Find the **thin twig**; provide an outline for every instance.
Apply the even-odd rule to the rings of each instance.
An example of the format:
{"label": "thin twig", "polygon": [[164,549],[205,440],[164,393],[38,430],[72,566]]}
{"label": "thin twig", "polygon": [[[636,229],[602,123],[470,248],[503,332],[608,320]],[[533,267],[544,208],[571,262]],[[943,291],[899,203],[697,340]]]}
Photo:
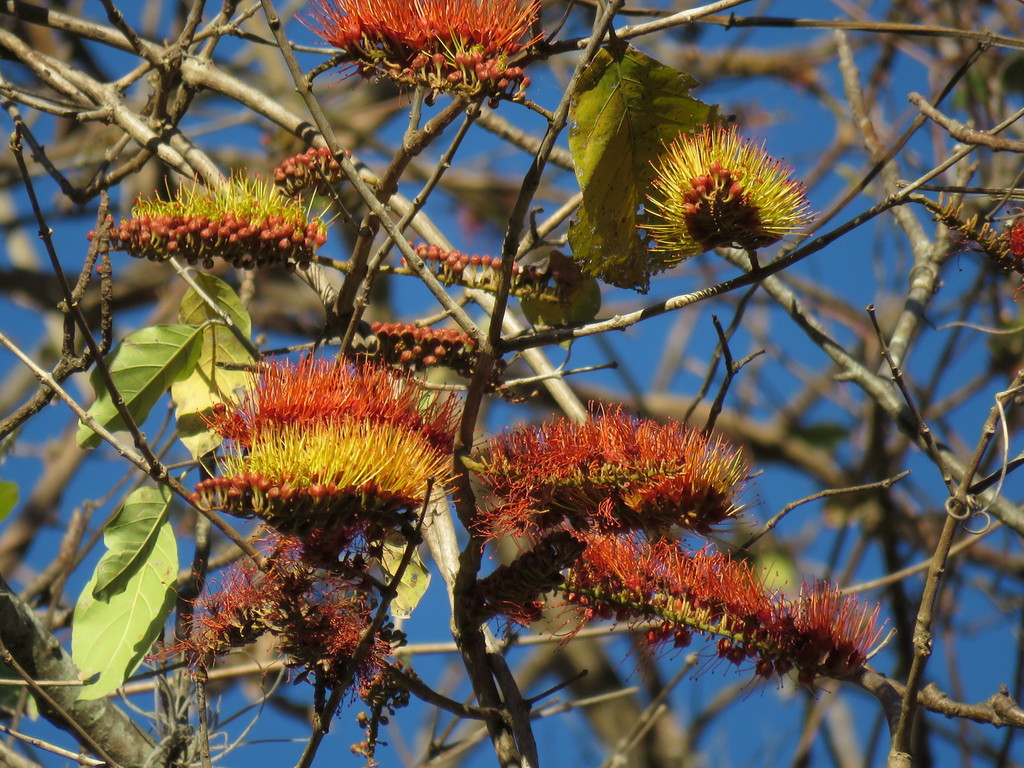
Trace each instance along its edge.
{"label": "thin twig", "polygon": [[613,768],[624,763],[625,758],[650,730],[658,719],[668,711],[667,699],[678,684],[698,664],[698,656],[694,654],[688,654],[685,661],[671,678],[648,704],[630,729],[619,741],[601,764],[601,768]]}
{"label": "thin twig", "polygon": [[783,509],[769,520],[754,534],[740,545],[738,549],[747,550],[757,541],[776,527],[781,520],[798,507],[813,501],[846,494],[878,489],[887,489],[903,478],[911,474],[911,470],[904,470],[896,475],[876,482],[847,487],[826,489],[787,504]]}
{"label": "thin twig", "polygon": [[[927,570],[931,562],[931,557],[911,566],[875,579],[840,588],[840,594],[857,594],[881,588],[903,580],[913,575]],[[960,541],[949,550],[949,559],[953,558],[961,552],[973,546],[985,537],[1002,527],[1002,523],[997,521],[981,532]]]}
{"label": "thin twig", "polygon": [[81,724],[69,713],[38,683],[29,674],[7,649],[1,638],[0,641],[0,660],[18,675],[28,686],[37,700],[42,702],[54,712],[56,716],[60,718],[76,736],[80,740],[99,756],[112,768],[120,768],[120,764],[112,758],[105,748],[95,739],[88,729]]}
{"label": "thin twig", "polygon": [[32,746],[74,761],[80,765],[91,766],[106,766],[111,764],[104,759],[98,759],[90,757],[80,752],[76,753],[61,748],[37,738],[16,731],[0,723],[0,732],[12,737]]}
{"label": "thin twig", "polygon": [[951,137],[962,143],[980,145],[995,151],[1024,152],[1024,141],[1000,136],[995,136],[988,132],[973,129],[945,115],[933,106],[920,93],[912,92],[908,95],[908,100],[918,108],[921,113],[945,129]]}
{"label": "thin twig", "polygon": [[914,719],[918,693],[923,683],[924,671],[931,654],[931,628],[942,579],[955,535],[962,521],[969,516],[972,504],[968,491],[996,430],[996,422],[1001,418],[1005,403],[1012,400],[1016,391],[1024,384],[1024,371],[1020,371],[1007,389],[997,394],[973,454],[962,477],[946,504],[946,517],[929,566],[915,624],[913,642],[914,654],[902,699],[902,707],[896,728],[893,734],[889,758],[891,768],[902,768],[910,765],[911,725]]}
{"label": "thin twig", "polygon": [[916,435],[921,441],[930,458],[942,475],[942,478],[948,489],[953,489],[954,481],[929,427],[916,405],[915,400],[906,383],[903,373],[894,360],[878,323],[874,305],[867,306],[866,310],[871,320],[878,341],[881,346],[881,353],[889,367],[892,380],[900,391],[917,431]]}
{"label": "thin twig", "polygon": [[727,392],[735,376],[744,366],[765,352],[761,349],[749,354],[737,363],[734,363],[728,343],[728,337],[723,329],[717,316],[712,313],[712,320],[719,338],[719,347],[725,363],[725,373],[722,383],[710,408],[703,429],[708,432],[713,429],[718,416],[721,412]]}

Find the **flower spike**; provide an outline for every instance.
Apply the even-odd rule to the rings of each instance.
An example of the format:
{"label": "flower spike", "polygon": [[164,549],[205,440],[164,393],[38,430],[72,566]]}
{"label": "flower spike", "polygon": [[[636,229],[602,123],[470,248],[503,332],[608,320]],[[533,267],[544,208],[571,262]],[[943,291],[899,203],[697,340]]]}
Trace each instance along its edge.
{"label": "flower spike", "polygon": [[708,548],[688,553],[666,538],[648,540],[635,536],[582,535],[585,548],[564,580],[564,593],[568,602],[582,608],[585,622],[595,618],[647,624],[646,639],[652,645],[687,647],[695,633],[718,638],[714,655],[736,665],[751,663],[759,677],[767,678],[796,670],[799,682],[810,686],[819,675],[839,679],[850,676],[866,662],[870,649],[879,637],[878,608],[841,594],[829,584],[806,585],[797,597],[789,599],[767,588],[749,561],[737,560]]}
{"label": "flower spike", "polygon": [[133,208],[132,217],[110,228],[109,235],[111,249],[127,251],[132,256],[160,262],[178,255],[191,264],[201,263],[206,268],[213,268],[215,258],[222,258],[236,268],[248,269],[276,263],[290,269],[307,267],[314,259],[316,249],[327,241],[326,228],[321,220],[308,218],[306,209],[301,201],[279,195],[276,188],[258,177],[236,174],[222,187],[208,188],[197,180],[181,185],[170,200],[140,199]]}
{"label": "flower spike", "polygon": [[737,497],[748,472],[739,452],[721,440],[674,421],[664,424],[632,417],[615,407],[579,425],[563,418],[540,425],[520,427],[493,439],[475,456],[480,480],[495,500],[492,508],[481,513],[480,527],[488,536],[545,532],[566,525],[578,531],[617,531],[642,530],[657,535],[677,526],[685,532],[705,534],[740,511]]}
{"label": "flower spike", "polygon": [[405,639],[388,625],[382,626],[353,667],[352,663],[373,615],[371,602],[342,573],[320,569],[305,560],[301,543],[293,538],[271,535],[257,543],[269,556],[262,571],[247,559],[231,565],[214,578],[194,604],[190,632],[173,646],[170,652],[183,652],[193,668],[206,670],[216,658],[269,634],[273,636],[289,667],[317,673],[327,686],[356,686],[360,693],[379,673],[391,657],[393,648]]}
{"label": "flower spike", "polygon": [[796,232],[809,223],[811,217],[802,185],[790,179],[790,172],[782,163],[768,155],[762,146],[741,138],[734,128],[708,125],[700,134],[682,134],[671,143],[655,167],[654,188],[648,196],[647,206],[650,222],[645,228],[655,242],[652,252],[666,254],[662,268],[720,246],[736,246],[752,251],[775,242],[785,236]]}
{"label": "flower spike", "polygon": [[539,16],[539,0],[522,3],[517,0],[313,0],[309,15],[303,23],[317,36],[345,53],[353,70],[364,77],[387,77],[401,86],[425,86],[434,94],[444,91],[492,98],[520,98],[529,82],[521,67],[509,65],[509,59],[539,39],[522,40]]}
{"label": "flower spike", "polygon": [[426,392],[411,377],[371,364],[357,366],[309,359],[301,364],[270,364],[262,372],[249,395],[238,405],[215,407],[211,426],[228,440],[220,475],[200,482],[193,497],[197,504],[243,517],[256,516],[283,533],[334,543],[335,553],[360,536],[367,541],[380,541],[390,529],[401,526],[409,511],[419,507],[430,490],[444,488],[451,475],[451,453],[458,421],[456,397]]}

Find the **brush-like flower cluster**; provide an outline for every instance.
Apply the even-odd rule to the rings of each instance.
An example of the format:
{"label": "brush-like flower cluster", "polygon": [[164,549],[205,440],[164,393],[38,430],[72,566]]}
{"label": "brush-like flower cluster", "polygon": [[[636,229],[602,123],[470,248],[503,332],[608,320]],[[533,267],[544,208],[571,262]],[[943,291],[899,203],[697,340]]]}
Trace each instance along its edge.
{"label": "brush-like flower cluster", "polygon": [[[423,259],[442,283],[492,291],[497,288],[498,277],[502,269],[502,258],[485,255],[468,254],[455,250],[447,250],[435,245],[411,244],[419,257]],[[566,300],[582,279],[579,267],[571,260],[553,251],[544,266],[532,265],[524,267],[517,262],[512,265],[512,282],[509,293],[519,298],[533,298],[550,302],[561,302]],[[406,267],[404,257],[401,263]]]}
{"label": "brush-like flower cluster", "polygon": [[443,490],[451,477],[451,456],[458,419],[458,399],[453,395],[426,391],[411,377],[370,363],[360,365],[309,359],[298,364],[278,363],[263,366],[249,394],[239,404],[216,406],[210,425],[226,439],[225,455],[220,459],[220,476],[201,481],[192,497],[197,504],[244,517],[256,516],[283,533],[306,536],[335,536],[339,549],[358,536],[377,541],[419,509],[430,489]]}
{"label": "brush-like flower cluster", "polygon": [[124,251],[135,257],[158,261],[177,256],[192,264],[200,263],[207,268],[213,267],[215,257],[223,259],[235,267],[248,269],[266,265],[280,265],[291,268],[308,266],[315,256],[316,249],[326,241],[326,227],[318,218],[311,219],[300,201],[281,196],[274,187],[258,178],[236,175],[220,187],[208,188],[196,181],[182,185],[170,200],[140,199],[133,208],[132,217],[112,226],[109,231],[110,248]]}
{"label": "brush-like flower cluster", "polygon": [[530,82],[521,68],[510,63],[511,58],[540,38],[523,39],[539,16],[540,0],[529,0],[524,5],[515,0],[313,0],[311,12],[304,23],[316,35],[345,54],[349,67],[365,78],[385,77],[404,87],[426,86],[432,94],[445,91],[492,98],[519,98]]}
{"label": "brush-like flower cluster", "polygon": [[694,633],[719,638],[715,650],[717,656],[737,665],[751,663],[759,676],[766,678],[796,670],[799,681],[810,686],[818,675],[842,679],[861,667],[879,636],[878,609],[841,594],[829,584],[806,585],[796,597],[788,598],[768,589],[748,561],[735,560],[709,549],[688,553],[671,540],[623,535],[584,535],[585,548],[566,577],[563,588],[567,602],[584,608],[584,620],[603,618],[647,626],[646,637],[651,644],[687,647]]}
{"label": "brush-like flower cluster", "polygon": [[367,351],[370,356],[392,366],[398,366],[410,371],[418,371],[437,366],[443,366],[465,377],[472,377],[477,357],[477,343],[471,336],[463,331],[402,323],[385,323],[375,322],[371,324],[371,332],[376,336],[377,348]]}
{"label": "brush-like flower cluster", "polygon": [[736,246],[752,251],[775,242],[805,226],[811,217],[802,185],[790,179],[790,170],[766,153],[763,147],[741,138],[733,128],[710,125],[697,134],[682,134],[671,143],[655,166],[654,188],[648,197],[647,206],[650,222],[644,226],[655,242],[652,252],[664,254],[664,260],[654,269],[664,269],[681,260],[720,246]]}
{"label": "brush-like flower cluster", "polygon": [[633,417],[616,407],[578,424],[562,418],[539,425],[519,427],[492,439],[474,458],[481,483],[493,498],[492,506],[480,515],[479,526],[489,536],[536,534],[565,527],[580,531],[677,531],[706,534],[741,510],[737,500],[748,471],[740,453],[721,440],[677,422],[663,424]]}
{"label": "brush-like flower cluster", "polygon": [[472,467],[493,503],[478,514],[477,528],[486,538],[520,535],[524,552],[477,582],[475,598],[481,620],[498,616],[526,625],[542,616],[547,595],[580,609],[583,624],[596,618],[642,625],[651,644],[685,647],[695,634],[719,638],[714,653],[735,664],[748,663],[764,678],[796,671],[800,681],[810,685],[817,676],[846,677],[863,664],[877,636],[877,610],[843,597],[829,585],[808,586],[792,600],[767,589],[751,565],[707,549],[689,552],[681,547],[678,537],[693,534],[704,536],[739,513],[738,497],[749,472],[738,452],[719,440],[678,423],[659,424],[612,409],[579,424],[563,419],[517,428],[492,439],[471,458]]}
{"label": "brush-like flower cluster", "polygon": [[[1000,272],[1024,275],[1024,214],[1024,209],[1015,206],[1009,210],[1011,217],[1001,231],[996,229],[987,218],[976,212],[970,214],[965,212],[966,205],[962,202],[947,202],[941,196],[937,202],[925,199],[922,204],[934,214],[935,218],[955,233],[965,248],[982,251]],[[1015,298],[1019,300],[1024,294],[1024,282],[1016,290]]]}
{"label": "brush-like flower cluster", "polygon": [[356,685],[361,696],[371,691],[381,669],[386,665],[395,645],[402,643],[402,636],[388,625],[364,641],[373,616],[365,591],[357,586],[344,568],[324,569],[306,561],[302,544],[294,538],[271,535],[260,543],[267,554],[262,570],[246,559],[223,570],[194,604],[190,633],[170,650],[183,653],[193,667],[207,669],[216,658],[271,634],[288,666],[316,676],[327,687]]}

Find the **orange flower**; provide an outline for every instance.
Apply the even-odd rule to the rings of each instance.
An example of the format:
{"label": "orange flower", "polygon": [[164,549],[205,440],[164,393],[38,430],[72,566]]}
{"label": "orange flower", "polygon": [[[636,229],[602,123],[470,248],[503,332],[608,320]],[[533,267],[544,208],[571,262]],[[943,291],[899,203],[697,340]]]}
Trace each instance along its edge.
{"label": "orange flower", "polygon": [[715,646],[716,656],[734,664],[752,663],[757,675],[766,678],[797,669],[799,681],[810,686],[817,676],[845,678],[862,666],[879,635],[878,608],[841,595],[835,587],[824,583],[806,587],[792,600],[767,589],[752,564],[708,549],[688,553],[666,538],[648,540],[632,536],[583,535],[585,547],[565,579],[563,589],[569,603],[583,608],[584,619],[607,618],[634,623],[661,622],[645,632],[650,644],[686,647],[695,633],[719,638]]}
{"label": "orange flower", "polygon": [[310,14],[304,23],[315,34],[347,55],[353,68],[364,77],[385,76],[403,86],[426,86],[435,94],[441,91],[454,91],[473,96],[518,98],[529,83],[519,66],[509,66],[509,59],[539,39],[535,37],[521,42],[539,16],[540,0],[528,0],[524,6],[516,0],[313,0]]}
{"label": "orange flower", "polygon": [[615,407],[579,425],[562,418],[537,426],[524,426],[492,439],[473,459],[479,464],[478,477],[496,501],[493,508],[482,513],[481,527],[487,535],[541,532],[567,525],[576,530],[642,530],[658,534],[674,527],[703,535],[740,511],[736,500],[748,471],[739,452],[720,440],[674,421],[664,424],[638,419]]}
{"label": "orange flower", "polygon": [[375,541],[404,520],[404,512],[420,507],[429,488],[443,488],[451,476],[451,453],[458,421],[458,400],[453,396],[426,392],[410,377],[373,365],[358,366],[309,359],[299,364],[275,364],[265,367],[248,396],[238,406],[217,406],[211,426],[229,441],[219,476],[199,482],[193,497],[198,504],[241,516],[257,516],[283,533],[318,538],[322,546],[330,546],[325,534],[338,533],[335,544],[339,548],[360,535]]}
{"label": "orange flower", "polygon": [[671,143],[655,167],[656,177],[647,204],[650,222],[645,229],[656,240],[652,251],[672,254],[665,260],[664,267],[720,246],[736,246],[752,251],[802,229],[811,219],[802,185],[791,179],[789,169],[766,153],[763,147],[740,137],[733,128],[708,125],[700,134],[682,134]]}

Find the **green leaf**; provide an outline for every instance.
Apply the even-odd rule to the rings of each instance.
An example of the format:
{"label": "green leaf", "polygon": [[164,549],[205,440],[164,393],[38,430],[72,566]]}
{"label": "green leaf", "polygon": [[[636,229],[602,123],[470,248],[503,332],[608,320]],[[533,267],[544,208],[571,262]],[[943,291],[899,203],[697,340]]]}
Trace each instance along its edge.
{"label": "green leaf", "polygon": [[142,486],[127,497],[118,512],[104,528],[104,542],[107,548],[96,569],[93,596],[100,599],[109,598],[111,594],[123,588],[126,581],[138,570],[139,566],[147,557],[160,527],[167,519],[167,513],[173,494],[167,486],[162,485],[158,487]]}
{"label": "green leaf", "polygon": [[[144,422],[151,409],[176,380],[189,374],[196,363],[201,349],[202,329],[187,325],[159,325],[141,329],[127,335],[105,360],[115,386],[123,399],[129,412],[137,424]],[[87,412],[110,431],[124,430],[127,425],[119,415],[97,369],[89,376],[98,397]],[[76,439],[79,447],[90,448],[99,445],[101,438],[83,423],[79,427]]]}
{"label": "green leaf", "polygon": [[98,699],[116,690],[137,669],[159,635],[174,605],[176,593],[175,588],[178,563],[176,542],[170,523],[164,520],[157,528],[152,542],[119,589],[102,598],[95,597],[97,573],[87,583],[75,608],[72,632],[72,656],[83,680],[89,680],[78,697],[83,700]]}
{"label": "green leaf", "polygon": [[549,258],[549,267],[559,272],[560,281],[571,283],[561,302],[528,296],[520,297],[520,304],[526,318],[534,325],[555,326],[589,322],[595,318],[601,307],[601,299],[600,286],[595,278],[582,273],[578,264],[572,259],[557,251],[551,251]]}
{"label": "green leaf", "polygon": [[791,557],[781,550],[771,549],[757,552],[754,556],[754,560],[764,583],[767,588],[789,594],[797,592],[801,584],[800,576],[795,563]]}
{"label": "green leaf", "polygon": [[652,164],[668,142],[680,133],[693,132],[697,127],[717,120],[717,109],[688,96],[697,82],[688,75],[663,64],[620,41],[613,41],[595,57],[581,78],[570,105],[569,146],[583,197],[577,220],[570,226],[569,240],[573,253],[585,272],[614,285],[646,292],[651,273],[659,268],[651,264],[647,246],[638,229],[638,211],[643,204],[654,173]]}
{"label": "green leaf", "polygon": [[1001,83],[1006,91],[1020,93],[1024,92],[1024,55],[1018,55],[1011,58],[1003,70],[1000,77]]}
{"label": "green leaf", "polygon": [[[398,619],[408,618],[426,592],[431,576],[417,550],[414,550],[411,558],[396,589],[397,594],[390,604],[391,617]],[[396,532],[391,532],[384,543],[380,562],[381,568],[389,580],[393,578],[409,545],[404,537]]]}
{"label": "green leaf", "polygon": [[817,447],[829,450],[833,449],[850,436],[850,428],[841,423],[828,421],[804,426],[798,426],[793,431],[793,436],[801,438]]}
{"label": "green leaf", "polygon": [[203,327],[202,343],[198,359],[190,375],[175,382],[170,389],[175,404],[179,438],[196,459],[217,447],[221,441],[220,435],[209,429],[203,416],[214,404],[234,400],[236,390],[248,388],[252,379],[246,371],[227,367],[252,364],[254,360],[250,347],[242,340],[251,338],[251,319],[231,286],[214,276],[199,272],[194,277],[197,284],[233,322],[234,328],[227,325],[216,311],[191,287],[182,300],[179,312],[179,322]]}
{"label": "green leaf", "polygon": [[17,503],[19,498],[19,488],[17,484],[11,481],[0,481],[0,521],[6,518],[13,509]]}

